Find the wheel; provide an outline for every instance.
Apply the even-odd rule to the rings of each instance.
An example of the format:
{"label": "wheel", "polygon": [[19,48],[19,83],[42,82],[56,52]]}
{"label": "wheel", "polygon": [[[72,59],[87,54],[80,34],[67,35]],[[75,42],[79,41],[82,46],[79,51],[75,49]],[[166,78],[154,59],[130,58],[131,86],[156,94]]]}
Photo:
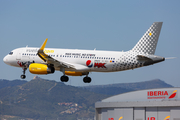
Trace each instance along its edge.
{"label": "wheel", "polygon": [[26,75],[21,75],[21,79],[25,79],[26,77]]}
{"label": "wheel", "polygon": [[84,83],[90,83],[91,82],[91,78],[89,77],[84,77],[83,79]]}
{"label": "wheel", "polygon": [[62,76],[61,76],[60,80],[63,82],[68,82],[69,78],[69,77],[64,75]]}

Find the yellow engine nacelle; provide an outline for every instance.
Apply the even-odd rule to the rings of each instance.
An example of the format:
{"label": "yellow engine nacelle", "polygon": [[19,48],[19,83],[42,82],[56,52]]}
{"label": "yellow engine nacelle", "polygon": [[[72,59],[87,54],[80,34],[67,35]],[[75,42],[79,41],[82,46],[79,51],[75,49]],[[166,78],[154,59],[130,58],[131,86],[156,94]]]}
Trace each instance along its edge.
{"label": "yellow engine nacelle", "polygon": [[85,74],[81,72],[71,71],[65,71],[65,74],[71,76],[80,76],[85,75]]}
{"label": "yellow engine nacelle", "polygon": [[31,63],[33,64],[30,64],[29,69],[30,72],[34,74],[47,74],[54,73],[55,69],[54,67],[48,66],[44,64],[35,63]]}

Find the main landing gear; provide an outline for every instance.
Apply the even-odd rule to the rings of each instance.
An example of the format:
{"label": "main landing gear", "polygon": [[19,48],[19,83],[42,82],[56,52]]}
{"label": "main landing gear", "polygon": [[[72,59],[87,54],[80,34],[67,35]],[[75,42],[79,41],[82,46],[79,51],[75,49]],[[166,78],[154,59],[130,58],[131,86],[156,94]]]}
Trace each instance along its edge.
{"label": "main landing gear", "polygon": [[91,82],[91,78],[87,76],[83,78],[84,83],[90,83]]}
{"label": "main landing gear", "polygon": [[[64,75],[60,77],[60,80],[63,82],[68,82],[69,78],[68,76]],[[90,77],[89,78],[87,74],[86,77],[83,78],[84,83],[90,83],[91,82],[91,78]]]}
{"label": "main landing gear", "polygon": [[61,76],[60,80],[63,82],[68,82],[69,78],[68,76],[64,75],[62,76]]}

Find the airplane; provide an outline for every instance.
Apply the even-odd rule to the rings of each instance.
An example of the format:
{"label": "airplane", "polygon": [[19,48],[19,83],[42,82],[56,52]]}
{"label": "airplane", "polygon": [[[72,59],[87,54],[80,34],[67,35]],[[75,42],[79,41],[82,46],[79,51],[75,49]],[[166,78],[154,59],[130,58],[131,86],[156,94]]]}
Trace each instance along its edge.
{"label": "airplane", "polygon": [[27,47],[18,48],[13,50],[7,55],[2,59],[5,63],[11,66],[20,67],[23,69],[23,73],[21,76],[22,79],[25,79],[26,77],[25,73],[27,69],[33,74],[38,74],[42,75],[47,74],[51,74],[55,72],[55,70],[63,72],[63,75],[59,78],[63,82],[68,82],[69,78],[68,76],[85,76],[83,79],[84,83],[90,83],[92,79],[88,76],[90,72],[114,72],[128,70],[137,68],[152,65],[163,61],[166,59],[163,57],[154,55],[159,37],[162,25],[163,22],[154,22],[134,47],[130,50],[125,52],[115,51],[102,51],[94,49],[95,50],[89,50],[67,49],[45,48],[48,39],[46,38],[44,42],[40,48],[31,47]]}

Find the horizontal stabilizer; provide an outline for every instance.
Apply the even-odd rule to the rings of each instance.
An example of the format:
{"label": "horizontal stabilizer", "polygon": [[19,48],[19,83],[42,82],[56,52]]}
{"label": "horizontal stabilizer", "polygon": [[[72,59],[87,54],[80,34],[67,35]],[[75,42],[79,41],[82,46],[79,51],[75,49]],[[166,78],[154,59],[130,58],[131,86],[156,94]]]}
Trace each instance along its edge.
{"label": "horizontal stabilizer", "polygon": [[140,62],[144,62],[144,66],[145,66],[157,63],[165,60],[165,58],[163,57],[158,56],[154,55],[146,55],[148,56],[144,55],[137,55],[137,60],[142,61]]}
{"label": "horizontal stabilizer", "polygon": [[137,55],[137,59],[142,61],[146,61],[153,60],[149,58],[149,57],[141,55]]}

